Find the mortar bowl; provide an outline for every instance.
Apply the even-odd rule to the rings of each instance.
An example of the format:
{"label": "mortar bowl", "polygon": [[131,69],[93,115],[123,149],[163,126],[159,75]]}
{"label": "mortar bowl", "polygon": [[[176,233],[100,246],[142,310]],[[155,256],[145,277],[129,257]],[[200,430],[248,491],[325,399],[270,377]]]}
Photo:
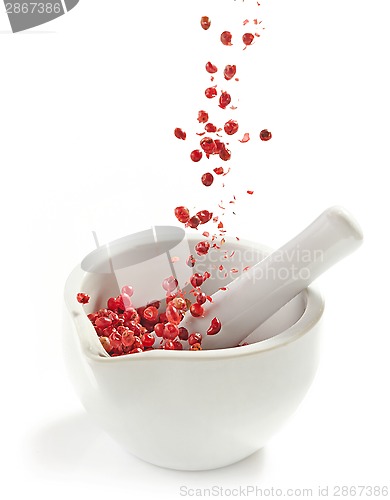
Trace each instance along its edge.
{"label": "mortar bowl", "polygon": [[[248,345],[223,349],[196,351],[173,351],[157,350],[117,357],[109,357],[102,347],[87,314],[105,306],[107,298],[119,294],[118,280],[114,269],[94,272],[80,264],[71,273],[65,285],[64,346],[66,364],[75,389],[86,410],[107,433],[130,453],[147,462],[167,468],[182,470],[209,470],[233,464],[261,449],[283,425],[299,406],[313,381],[319,360],[320,321],[324,306],[323,299],[315,286],[308,287],[260,326],[246,339]],[[207,266],[212,270],[212,276],[205,284],[205,291],[210,294],[225,286],[239,274],[230,275],[232,271],[242,273],[244,268],[255,264],[270,252],[269,248],[259,243],[227,237],[223,250],[232,256],[223,260],[224,273],[216,272],[223,254],[212,251],[197,263],[198,268],[186,272],[203,272]],[[134,244],[134,238],[124,238],[116,241],[110,256],[120,259],[134,253],[146,252],[148,243]],[[83,306],[76,301],[76,294],[81,291],[91,296],[90,303]],[[199,239],[199,235],[185,235],[191,252]],[[162,230],[166,245],[171,249],[170,232]],[[137,281],[138,266],[133,266],[130,272]],[[145,286],[149,283],[144,268],[142,272]],[[152,264],[145,269],[154,269]]]}

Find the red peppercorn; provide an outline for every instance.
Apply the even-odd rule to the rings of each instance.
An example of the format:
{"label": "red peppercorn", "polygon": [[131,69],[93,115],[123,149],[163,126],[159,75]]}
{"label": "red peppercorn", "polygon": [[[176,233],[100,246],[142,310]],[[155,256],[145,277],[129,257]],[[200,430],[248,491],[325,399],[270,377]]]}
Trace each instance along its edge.
{"label": "red peppercorn", "polygon": [[117,310],[117,303],[115,298],[114,297],[110,297],[107,302],[107,308],[114,312],[118,311]]}
{"label": "red peppercorn", "polygon": [[196,261],[194,257],[192,256],[194,255],[190,255],[187,259],[186,262],[187,266],[192,268],[193,267],[195,266]]}
{"label": "red peppercorn", "polygon": [[203,284],[204,280],[204,276],[198,273],[196,273],[191,276],[190,281],[191,285],[195,288],[199,287]]}
{"label": "red peppercorn", "polygon": [[227,65],[224,70],[224,76],[226,80],[230,80],[231,79],[235,76],[236,72],[236,66],[234,65]]}
{"label": "red peppercorn", "polygon": [[141,348],[135,348],[129,352],[131,353],[129,354],[134,354],[143,352],[143,349]]}
{"label": "red peppercorn", "polygon": [[109,337],[110,343],[113,348],[116,349],[122,345],[122,337],[117,331],[113,331]]}
{"label": "red peppercorn", "polygon": [[188,341],[189,345],[200,344],[201,344],[202,340],[202,335],[199,333],[193,333],[189,336]]}
{"label": "red peppercorn", "polygon": [[174,133],[175,137],[179,139],[184,140],[186,139],[186,133],[180,128],[175,128]]}
{"label": "red peppercorn", "polygon": [[110,318],[103,316],[101,317],[99,317],[96,319],[95,326],[100,329],[103,330],[111,326],[112,325],[112,321]]}
{"label": "red peppercorn", "polygon": [[217,91],[215,87],[210,87],[205,90],[205,94],[208,99],[214,98],[217,94]]}
{"label": "red peppercorn", "polygon": [[229,121],[225,123],[224,128],[224,132],[225,130],[226,134],[231,135],[235,134],[238,130],[239,126],[237,121],[233,120],[229,120]]}
{"label": "red peppercorn", "polygon": [[175,344],[170,340],[166,340],[164,343],[162,348],[166,350],[175,350]]}
{"label": "red peppercorn", "polygon": [[201,241],[195,246],[195,250],[198,255],[202,256],[207,254],[210,248],[210,243],[207,241]]}
{"label": "red peppercorn", "polygon": [[273,134],[266,129],[265,129],[260,132],[260,139],[263,141],[267,141],[271,139]]}
{"label": "red peppercorn", "polygon": [[215,144],[213,139],[209,137],[205,137],[200,141],[200,145],[203,150],[206,154],[211,154],[214,152],[215,148]]}
{"label": "red peppercorn", "polygon": [[134,291],[132,286],[124,285],[121,290],[122,294],[124,294],[124,293],[130,296],[131,297],[133,295]]}
{"label": "red peppercorn", "polygon": [[177,298],[173,299],[171,303],[173,307],[174,307],[178,310],[181,311],[186,309],[186,303],[184,299],[180,297],[175,297]]}
{"label": "red peppercorn", "polygon": [[201,19],[200,23],[202,28],[205,30],[208,30],[210,28],[211,22],[208,16],[202,16]]}
{"label": "red peppercorn", "polygon": [[198,317],[203,316],[204,312],[204,311],[203,307],[199,304],[197,303],[193,303],[190,308],[190,312],[193,317]]}
{"label": "red peppercorn", "polygon": [[221,329],[221,323],[219,319],[215,317],[215,318],[212,319],[210,326],[207,331],[207,335],[214,335],[218,333]]}
{"label": "red peppercorn", "polygon": [[229,46],[233,44],[231,42],[232,38],[232,34],[228,31],[225,31],[221,34],[220,39],[223,45]]}
{"label": "red peppercorn", "polygon": [[154,335],[151,333],[146,333],[148,334],[144,334],[141,339],[142,343],[145,347],[151,347],[154,345],[155,339]]}
{"label": "red peppercorn", "polygon": [[202,151],[198,150],[195,150],[191,152],[190,156],[192,161],[195,162],[199,162],[201,159],[203,155]]}
{"label": "red peppercorn", "polygon": [[173,341],[173,342],[175,350],[183,350],[183,346],[182,343],[178,340],[177,340]]}
{"label": "red peppercorn", "polygon": [[213,170],[216,175],[221,175],[225,172],[224,171],[223,167],[218,167]]}
{"label": "red peppercorn", "polygon": [[164,323],[164,324],[168,321],[165,313],[161,313],[159,317],[159,321],[160,323]]}
{"label": "red peppercorn", "polygon": [[186,223],[187,223],[190,218],[190,214],[188,209],[187,208],[183,206],[178,206],[180,207],[176,207],[174,212],[176,217],[179,221],[179,222]]}
{"label": "red peppercorn", "polygon": [[143,318],[150,322],[155,322],[158,318],[159,314],[157,309],[155,307],[151,306],[148,306],[143,312]]}
{"label": "red peppercorn", "polygon": [[188,340],[189,334],[188,330],[186,328],[182,327],[180,327],[179,330],[179,338],[184,341]]}
{"label": "red peppercorn", "polygon": [[200,220],[196,215],[192,217],[191,218],[188,222],[188,226],[192,228],[197,228],[200,223]]}
{"label": "red peppercorn", "polygon": [[167,291],[167,292],[171,292],[176,289],[178,285],[178,281],[177,280],[174,276],[171,276],[163,280],[162,285],[163,289]]}
{"label": "red peppercorn", "polygon": [[243,41],[246,46],[251,45],[253,43],[254,39],[254,35],[250,33],[245,33],[242,38]]}
{"label": "red peppercorn", "polygon": [[219,99],[219,105],[222,109],[226,109],[226,107],[230,104],[231,100],[231,98],[230,94],[224,91],[223,91]]}
{"label": "red peppercorn", "polygon": [[92,314],[88,314],[87,316],[92,323],[94,324],[97,318],[98,317],[96,313],[90,313]]}
{"label": "red peppercorn", "polygon": [[110,341],[108,337],[100,337],[100,339],[99,339],[103,347],[107,353],[110,353],[112,351],[112,347]]}
{"label": "red peppercorn", "polygon": [[176,325],[180,323],[182,319],[182,314],[178,311],[179,310],[170,303],[167,308],[166,310],[166,314],[168,321],[168,322],[172,323]]}
{"label": "red peppercorn", "polygon": [[201,224],[204,224],[210,221],[212,217],[213,214],[206,210],[202,210],[204,211],[200,211],[196,214],[199,219]]}
{"label": "red peppercorn", "polygon": [[136,336],[134,338],[133,349],[141,348],[141,349],[143,348],[143,344],[140,337]]}
{"label": "red peppercorn", "polygon": [[169,322],[165,324],[165,329],[164,327],[163,336],[164,338],[169,340],[173,340],[178,336],[179,332],[179,330],[176,324],[170,323]]}
{"label": "red peppercorn", "polygon": [[76,297],[78,302],[82,304],[87,304],[89,301],[90,300],[90,296],[84,293],[78,293]]}
{"label": "red peppercorn", "polygon": [[209,117],[207,112],[203,110],[200,110],[198,113],[198,118],[197,118],[199,123],[206,123],[208,121]]}
{"label": "red peppercorn", "polygon": [[212,174],[210,173],[205,173],[204,175],[203,173],[201,180],[204,186],[205,185],[207,187],[211,186],[213,184],[214,178]]}
{"label": "red peppercorn", "polygon": [[206,302],[207,298],[207,297],[205,293],[202,292],[198,294],[196,298],[197,304],[198,302],[201,306],[202,305]]}
{"label": "red peppercorn", "polygon": [[156,323],[158,324],[154,325],[154,331],[157,337],[163,337],[163,334],[165,326],[163,323]]}
{"label": "red peppercorn", "polygon": [[210,62],[207,62],[205,67],[207,72],[211,74],[216,73],[218,70],[218,68]]}
{"label": "red peppercorn", "polygon": [[205,126],[205,128],[206,132],[213,133],[217,131],[217,127],[211,123],[207,123]]}
{"label": "red peppercorn", "polygon": [[224,143],[223,143],[218,139],[217,139],[213,142],[215,142],[215,146],[218,153],[225,147]]}
{"label": "red peppercorn", "polygon": [[135,338],[136,338],[134,334],[131,330],[127,329],[122,335],[122,342],[124,346],[129,347],[136,348],[132,346],[134,346]]}
{"label": "red peppercorn", "polygon": [[226,161],[230,160],[231,156],[231,152],[225,147],[223,147],[219,153],[220,158],[224,161]]}

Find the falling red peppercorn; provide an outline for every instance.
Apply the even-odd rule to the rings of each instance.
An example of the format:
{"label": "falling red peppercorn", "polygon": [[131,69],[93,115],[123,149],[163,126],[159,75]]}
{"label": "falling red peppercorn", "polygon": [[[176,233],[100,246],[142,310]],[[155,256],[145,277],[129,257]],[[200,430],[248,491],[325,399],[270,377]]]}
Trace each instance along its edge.
{"label": "falling red peppercorn", "polygon": [[213,214],[206,210],[202,210],[204,211],[200,211],[196,214],[199,219],[201,224],[204,224],[210,221],[212,217]]}
{"label": "falling red peppercorn", "polygon": [[213,170],[216,175],[221,175],[225,172],[224,171],[223,167],[218,167]]}
{"label": "falling red peppercorn", "polygon": [[215,143],[213,139],[209,137],[205,137],[200,141],[200,145],[203,150],[206,154],[213,154],[214,150],[216,149],[215,147]]}
{"label": "falling red peppercorn", "polygon": [[209,251],[210,247],[210,243],[207,241],[202,241],[196,244],[198,245],[195,246],[195,250],[197,254],[201,256],[206,255]]}
{"label": "falling red peppercorn", "polygon": [[198,150],[195,150],[191,152],[190,157],[193,162],[199,162],[203,156],[202,151]]}
{"label": "falling red peppercorn", "polygon": [[267,141],[271,139],[273,134],[266,129],[265,129],[260,132],[260,139],[263,141]]}
{"label": "falling red peppercorn", "polygon": [[246,46],[248,46],[252,44],[254,40],[254,35],[250,33],[245,33],[242,38],[243,41]]}
{"label": "falling red peppercorn", "polygon": [[230,160],[231,156],[231,152],[225,146],[224,149],[223,147],[219,153],[220,158],[224,161],[226,161]]}
{"label": "falling red peppercorn", "polygon": [[223,91],[219,99],[219,107],[223,108],[221,109],[226,109],[226,107],[230,104],[231,100],[231,98],[230,94],[224,91]]}
{"label": "falling red peppercorn", "polygon": [[202,16],[201,19],[200,23],[202,28],[205,30],[208,30],[210,28],[211,22],[208,16]]}
{"label": "falling red peppercorn", "polygon": [[175,128],[174,133],[175,137],[179,139],[184,140],[186,139],[186,133],[180,128]]}
{"label": "falling red peppercorn", "polygon": [[177,280],[174,276],[171,276],[163,280],[162,285],[163,289],[169,293],[176,289],[178,285],[178,281]]}
{"label": "falling red peppercorn", "polygon": [[86,304],[89,303],[90,297],[90,296],[84,293],[78,293],[76,297],[78,302],[82,304]]}
{"label": "falling red peppercorn", "polygon": [[205,293],[201,292],[196,297],[197,304],[198,303],[202,305],[206,302],[207,298],[207,297]]}
{"label": "falling red peppercorn", "polygon": [[229,120],[229,121],[225,123],[224,128],[225,133],[229,135],[231,135],[235,134],[238,130],[239,126],[237,121],[233,120]]}
{"label": "falling red peppercorn", "polygon": [[190,255],[187,259],[186,262],[187,266],[193,268],[195,265],[196,261],[194,257],[192,256],[194,255]]}
{"label": "falling red peppercorn", "polygon": [[224,70],[224,77],[226,80],[230,80],[231,79],[235,76],[236,72],[236,65],[227,65]]}
{"label": "falling red peppercorn", "polygon": [[210,326],[207,331],[207,335],[213,335],[218,334],[221,329],[222,326],[220,321],[218,318],[214,317],[211,322]]}
{"label": "falling red peppercorn", "polygon": [[205,173],[204,175],[203,173],[201,180],[203,185],[207,187],[211,186],[213,184],[214,178],[212,174],[210,173]]}
{"label": "falling red peppercorn", "polygon": [[208,121],[209,117],[208,113],[206,111],[202,110],[201,109],[198,113],[198,118],[197,118],[199,123],[206,123]]}
{"label": "falling red peppercorn", "polygon": [[197,303],[193,303],[190,308],[190,312],[193,317],[199,317],[203,316],[204,312],[204,308],[199,304]]}
{"label": "falling red peppercorn", "polygon": [[190,281],[191,285],[195,288],[199,287],[203,284],[204,280],[204,276],[198,273],[196,273],[191,276]]}
{"label": "falling red peppercorn", "polygon": [[195,229],[196,228],[197,228],[200,223],[200,219],[195,215],[196,216],[191,217],[189,221],[188,222],[188,226]]}
{"label": "falling red peppercorn", "polygon": [[207,123],[205,127],[206,132],[211,133],[213,133],[217,131],[217,127],[211,123]]}
{"label": "falling red peppercorn", "polygon": [[228,31],[225,31],[221,34],[220,39],[223,45],[229,46],[233,44],[231,42],[232,38],[232,34]]}
{"label": "falling red peppercorn", "polygon": [[217,95],[217,91],[215,87],[210,87],[205,90],[205,94],[208,99],[212,99],[213,98]]}
{"label": "falling red peppercorn", "polygon": [[218,69],[215,65],[210,62],[207,62],[205,67],[207,72],[211,74],[215,73],[219,70]]}
{"label": "falling red peppercorn", "polygon": [[176,207],[174,213],[179,222],[183,223],[187,223],[190,218],[190,214],[188,209],[187,208],[183,206],[178,206],[180,207]]}

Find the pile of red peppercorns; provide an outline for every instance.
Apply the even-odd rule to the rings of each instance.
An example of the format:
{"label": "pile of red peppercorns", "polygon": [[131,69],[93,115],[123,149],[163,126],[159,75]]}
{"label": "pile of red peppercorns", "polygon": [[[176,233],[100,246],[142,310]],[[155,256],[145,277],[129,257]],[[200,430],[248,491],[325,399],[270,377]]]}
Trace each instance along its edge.
{"label": "pile of red peppercorns", "polygon": [[[103,347],[110,356],[119,356],[127,354],[132,354],[155,349],[182,350],[187,345],[189,350],[201,350],[202,334],[195,332],[190,334],[186,328],[179,326],[187,310],[194,317],[203,316],[205,312],[204,304],[212,299],[200,290],[205,280],[210,277],[209,272],[203,274],[196,273],[191,276],[190,282],[193,287],[191,294],[196,298],[193,302],[179,289],[177,280],[172,276],[164,280],[162,285],[166,293],[165,306],[164,312],[160,311],[161,301],[153,301],[143,307],[134,308],[131,302],[131,297],[133,293],[132,287],[127,286],[123,287],[121,295],[108,298],[107,307],[87,315],[93,325]],[[216,335],[221,329],[221,324],[218,318],[213,318],[207,331],[207,335]],[[91,298],[86,293],[77,293],[77,301],[82,304],[87,304]]]}

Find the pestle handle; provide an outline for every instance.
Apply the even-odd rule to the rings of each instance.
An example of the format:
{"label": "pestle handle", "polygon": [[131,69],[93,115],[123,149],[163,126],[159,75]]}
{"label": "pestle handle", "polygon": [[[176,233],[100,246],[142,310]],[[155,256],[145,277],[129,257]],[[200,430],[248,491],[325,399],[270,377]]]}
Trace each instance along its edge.
{"label": "pestle handle", "polygon": [[[327,209],[305,229],[290,241],[244,273],[228,285],[228,290],[224,291],[219,290],[213,296],[213,302],[208,305],[204,318],[192,318],[188,313],[182,324],[191,332],[198,331],[203,333],[202,348],[207,349],[225,348],[236,346],[262,323],[309,285],[314,280],[332,266],[358,248],[364,239],[360,226],[348,211],[341,207],[337,206]],[[213,317],[218,317],[222,324],[222,330],[217,335],[205,335]]]}

